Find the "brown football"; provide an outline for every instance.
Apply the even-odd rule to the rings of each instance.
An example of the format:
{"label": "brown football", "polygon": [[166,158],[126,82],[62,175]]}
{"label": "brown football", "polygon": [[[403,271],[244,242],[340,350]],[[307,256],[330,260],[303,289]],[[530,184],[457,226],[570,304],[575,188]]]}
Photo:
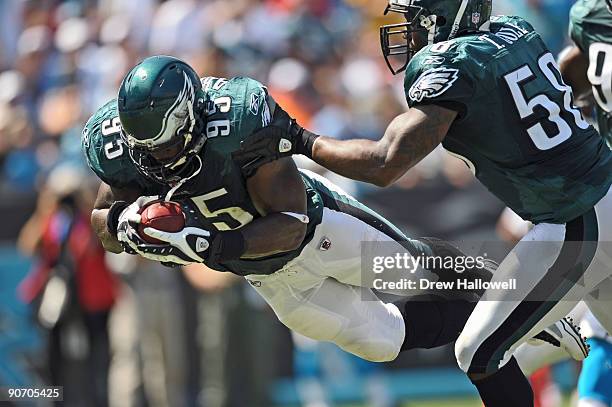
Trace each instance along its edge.
{"label": "brown football", "polygon": [[149,243],[156,244],[164,243],[156,239],[151,237],[144,233],[144,229],[149,227],[168,232],[177,232],[183,229],[185,225],[185,216],[180,204],[175,202],[155,201],[144,207],[141,212],[141,221],[138,227],[138,232],[142,239]]}

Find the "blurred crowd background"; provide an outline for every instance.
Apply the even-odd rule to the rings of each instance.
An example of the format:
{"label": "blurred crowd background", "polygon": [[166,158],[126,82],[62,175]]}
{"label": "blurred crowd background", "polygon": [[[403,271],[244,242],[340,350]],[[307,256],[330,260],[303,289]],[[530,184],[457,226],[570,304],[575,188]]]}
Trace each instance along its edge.
{"label": "blurred crowd background", "polygon": [[[97,108],[115,96],[122,76],[141,59],[152,54],[169,54],[185,59],[203,76],[251,76],[267,85],[275,99],[305,126],[328,136],[380,138],[388,122],[406,108],[401,77],[389,74],[379,48],[378,26],[393,21],[382,16],[385,0],[0,0],[0,214],[0,385],[65,384],[66,405],[268,407],[274,405],[328,406],[335,400],[359,401],[372,406],[394,406],[403,397],[425,397],[448,388],[449,395],[471,391],[448,371],[454,364],[451,349],[409,353],[392,364],[378,366],[362,363],[329,346],[292,336],[246,284],[230,275],[205,273],[197,267],[178,272],[128,257],[105,255],[88,228],[89,215],[98,183],[86,167],[80,149],[80,136],[84,123]],[[452,240],[499,240],[496,224],[504,207],[477,184],[462,163],[439,150],[390,189],[382,190],[327,175],[413,235],[432,235]],[[495,13],[523,15],[542,33],[555,53],[567,44],[568,15],[572,0],[494,0]],[[425,377],[439,378],[449,376],[432,388]]]}

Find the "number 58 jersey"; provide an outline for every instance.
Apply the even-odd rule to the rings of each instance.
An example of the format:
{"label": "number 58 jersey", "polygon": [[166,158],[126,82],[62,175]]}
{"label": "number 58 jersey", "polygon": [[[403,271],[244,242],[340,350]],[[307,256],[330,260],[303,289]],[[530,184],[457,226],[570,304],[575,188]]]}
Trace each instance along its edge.
{"label": "number 58 jersey", "polygon": [[492,18],[490,31],[467,35],[453,40],[428,46],[413,57],[407,69],[405,81],[406,96],[410,106],[433,104],[457,111],[458,115],[443,142],[445,149],[464,160],[482,183],[494,194],[523,218],[533,222],[565,223],[583,214],[594,206],[607,192],[612,182],[612,154],[594,128],[588,124],[574,105],[571,88],[564,84],[556,62],[539,35],[528,22],[518,17],[501,16]]}
{"label": "number 58 jersey", "polygon": [[[201,80],[207,102],[205,122],[206,142],[200,154],[203,166],[199,174],[178,190],[172,199],[189,199],[198,210],[204,227],[223,231],[242,228],[260,216],[247,191],[247,182],[239,166],[232,158],[232,153],[240,147],[241,142],[256,130],[268,124],[270,119],[270,109],[274,102],[260,82],[247,78],[235,78],[229,79],[208,77]],[[114,188],[135,189],[146,195],[164,195],[170,187],[158,183],[139,173],[129,156],[128,148],[121,141],[121,125],[118,117],[117,103],[114,99],[98,110],[85,126],[82,137],[82,148],[89,166],[101,180]],[[297,250],[255,259],[240,259],[214,265],[215,269],[232,272],[239,275],[270,274],[280,269],[288,262],[299,255],[302,249],[312,238],[316,226],[321,222],[323,210],[321,193],[325,192],[320,185],[306,174],[302,174],[307,200],[307,213],[309,220],[305,239]]]}

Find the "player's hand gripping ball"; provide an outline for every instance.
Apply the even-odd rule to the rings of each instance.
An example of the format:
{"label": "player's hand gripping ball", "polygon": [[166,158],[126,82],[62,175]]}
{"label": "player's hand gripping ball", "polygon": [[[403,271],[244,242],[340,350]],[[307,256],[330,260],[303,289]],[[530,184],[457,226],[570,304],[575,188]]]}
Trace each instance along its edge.
{"label": "player's hand gripping ball", "polygon": [[138,228],[138,233],[141,238],[148,243],[155,244],[164,244],[165,242],[147,235],[144,231],[147,228],[151,228],[166,232],[180,232],[185,226],[186,221],[185,216],[180,204],[170,201],[157,201],[149,204],[142,209],[140,214],[141,218]]}

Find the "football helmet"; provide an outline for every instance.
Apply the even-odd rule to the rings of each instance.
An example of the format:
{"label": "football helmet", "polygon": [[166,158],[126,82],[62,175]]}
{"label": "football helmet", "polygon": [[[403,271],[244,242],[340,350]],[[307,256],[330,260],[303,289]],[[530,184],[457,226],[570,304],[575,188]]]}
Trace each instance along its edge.
{"label": "football helmet", "polygon": [[[143,175],[158,182],[168,185],[172,185],[201,169],[199,154],[206,141],[203,118],[204,97],[199,76],[187,63],[169,56],[155,56],[143,60],[130,71],[121,83],[118,98],[118,110],[122,128],[122,138],[128,149],[131,160]],[[197,160],[199,167],[195,168]]]}
{"label": "football helmet", "polygon": [[[380,30],[381,44],[386,63],[393,74],[399,73],[405,70],[412,57],[424,46],[453,39],[468,32],[487,31],[489,27],[492,7],[492,0],[390,0],[384,14],[391,12],[400,13],[404,15],[407,22],[382,26]],[[405,63],[397,68],[392,65],[391,57],[406,55]]]}

